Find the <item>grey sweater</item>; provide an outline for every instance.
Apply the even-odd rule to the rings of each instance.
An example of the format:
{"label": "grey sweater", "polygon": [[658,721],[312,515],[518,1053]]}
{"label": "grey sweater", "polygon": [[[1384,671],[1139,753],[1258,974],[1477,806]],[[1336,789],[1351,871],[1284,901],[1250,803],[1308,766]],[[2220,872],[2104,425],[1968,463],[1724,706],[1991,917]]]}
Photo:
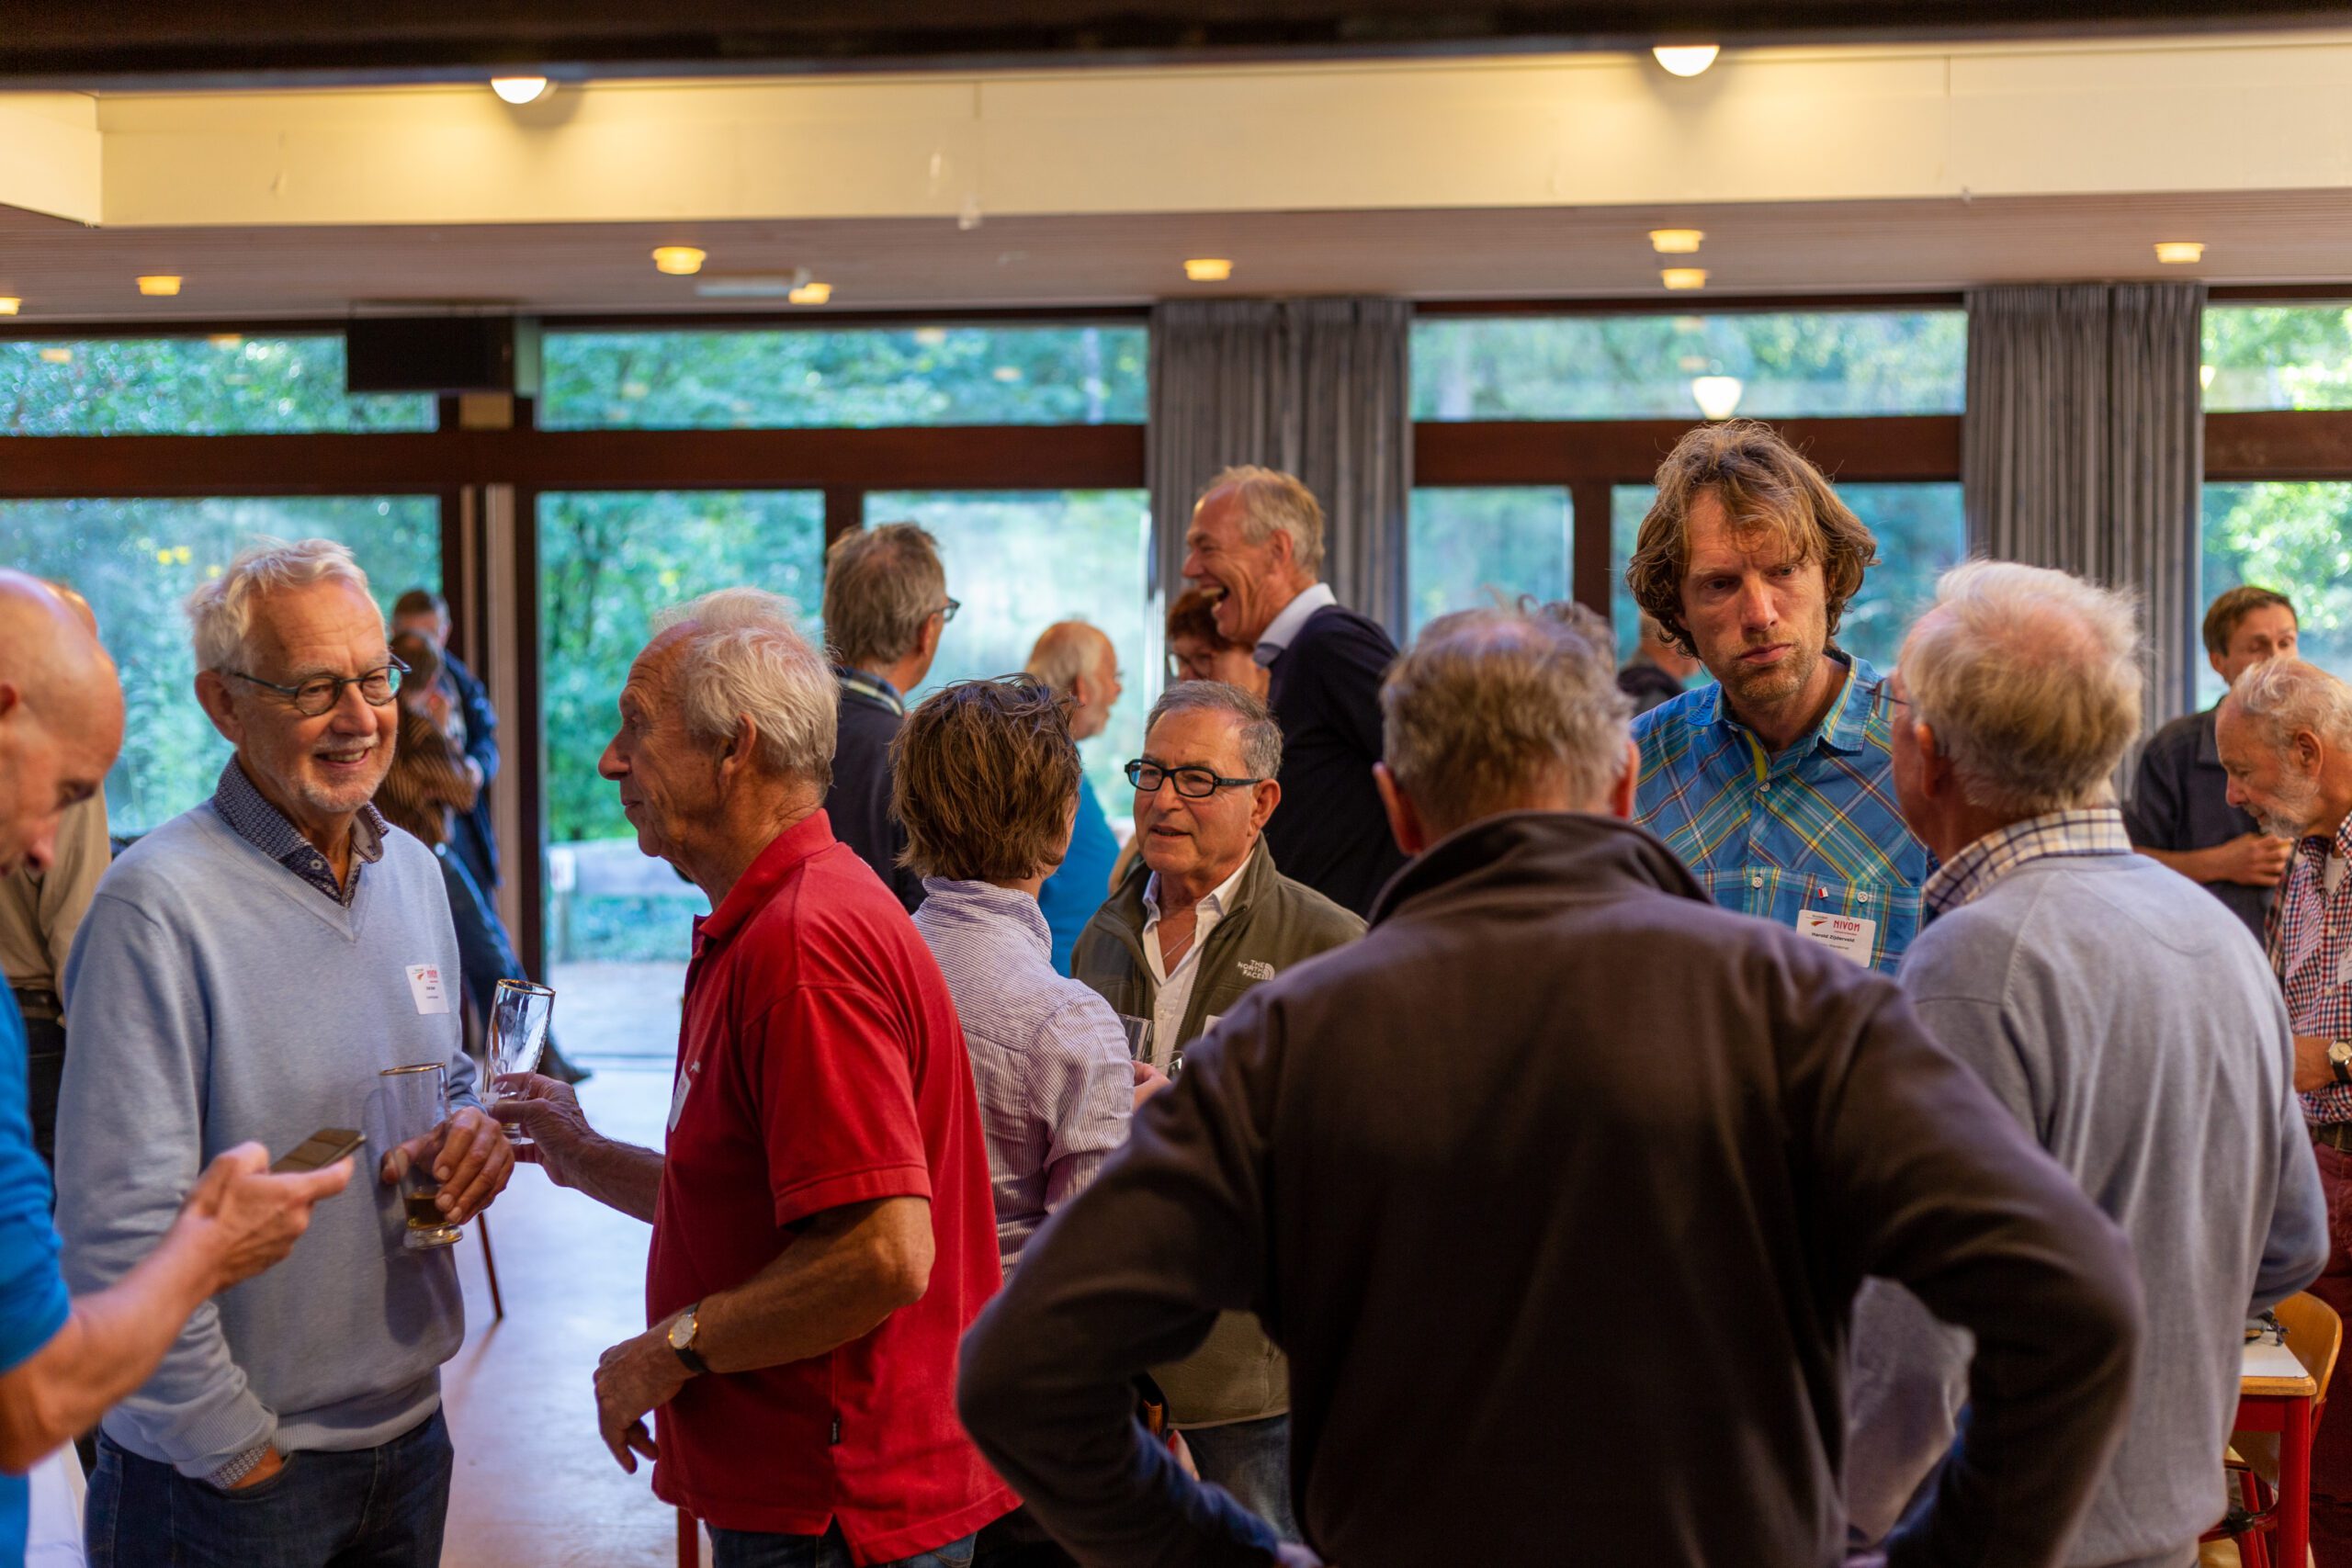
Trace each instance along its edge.
{"label": "grey sweater", "polygon": [[[2291,1081],[2292,1043],[2287,1017],[2267,963],[2243,924],[2196,885],[2139,854],[2112,853],[2031,860],[1927,928],[1905,958],[1899,981],[1922,1020],[2124,1230],[2133,1243],[2149,1320],[2128,1428],[2065,1561],[2077,1565],[2194,1560],[2196,1539],[2221,1510],[2216,1465],[2236,1406],[2245,1316],[2309,1284],[2328,1256],[2324,1199]],[[1900,1287],[1873,1282],[1858,1305],[1847,1496],[1856,1532],[1869,1538],[1887,1529],[1951,1442],[1964,1393],[1967,1340],[1937,1324]]]}
{"label": "grey sweater", "polygon": [[284,1452],[375,1447],[426,1418],[438,1404],[437,1369],[463,1341],[462,1300],[450,1251],[406,1252],[398,1190],[379,1181],[370,1101],[380,1068],[422,1061],[447,1061],[452,1100],[478,1104],[456,1011],[421,1012],[406,970],[413,964],[438,966],[445,996],[453,995],[459,964],[440,867],[418,840],[393,829],[347,910],[236,835],[208,802],[147,835],[107,874],[81,931],[69,967],[71,1038],[58,1123],[58,1213],[68,1284],[77,1294],[110,1285],[155,1246],[207,1160],[250,1138],[280,1155],[326,1125],[370,1131],[350,1188],[322,1204],[288,1261],[198,1308],[150,1382],[104,1419],[105,1431],[125,1449],[200,1477],[266,1439]]}

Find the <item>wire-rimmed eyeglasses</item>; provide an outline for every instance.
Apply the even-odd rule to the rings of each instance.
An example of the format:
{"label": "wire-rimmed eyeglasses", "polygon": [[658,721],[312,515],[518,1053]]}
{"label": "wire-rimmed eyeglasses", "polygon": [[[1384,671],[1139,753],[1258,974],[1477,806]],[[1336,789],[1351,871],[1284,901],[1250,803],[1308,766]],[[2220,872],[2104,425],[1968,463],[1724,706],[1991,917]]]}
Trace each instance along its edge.
{"label": "wire-rimmed eyeglasses", "polygon": [[351,677],[319,676],[290,686],[271,682],[237,671],[228,671],[223,673],[278,694],[304,716],[321,716],[334,708],[346,687],[357,687],[364,700],[371,706],[383,706],[395,700],[410,667],[394,656],[385,665]]}

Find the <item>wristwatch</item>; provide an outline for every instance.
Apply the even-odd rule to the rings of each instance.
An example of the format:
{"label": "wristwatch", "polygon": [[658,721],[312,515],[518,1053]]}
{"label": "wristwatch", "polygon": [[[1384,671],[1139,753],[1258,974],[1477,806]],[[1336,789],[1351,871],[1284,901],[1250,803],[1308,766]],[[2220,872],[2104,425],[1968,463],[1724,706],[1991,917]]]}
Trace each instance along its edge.
{"label": "wristwatch", "polygon": [[667,1340],[670,1347],[691,1374],[699,1376],[709,1372],[710,1368],[694,1348],[698,1326],[698,1302],[690,1305],[673,1320],[668,1331]]}
{"label": "wristwatch", "polygon": [[2340,1084],[2352,1085],[2352,1039],[2332,1039],[2326,1049],[2326,1056],[2336,1082]]}

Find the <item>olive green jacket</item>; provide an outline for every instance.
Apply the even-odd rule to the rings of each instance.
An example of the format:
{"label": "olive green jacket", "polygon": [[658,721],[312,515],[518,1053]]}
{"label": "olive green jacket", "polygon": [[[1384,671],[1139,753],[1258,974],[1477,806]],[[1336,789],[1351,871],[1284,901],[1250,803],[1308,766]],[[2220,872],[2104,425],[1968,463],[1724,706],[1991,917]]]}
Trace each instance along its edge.
{"label": "olive green jacket", "polygon": [[[1363,919],[1311,889],[1280,874],[1261,838],[1254,847],[1229,908],[1211,931],[1196,959],[1199,970],[1176,1041],[1153,1042],[1152,1058],[1158,1065],[1206,1031],[1206,1021],[1226,1013],[1251,987],[1298,963],[1357,939],[1366,930]],[[1250,1313],[1225,1313],[1201,1348],[1182,1362],[1153,1370],[1178,1426],[1213,1426],[1280,1415],[1289,1408],[1288,1365]],[[1080,934],[1072,951],[1071,972],[1125,1016],[1151,1018],[1157,987],[1142,947],[1146,913],[1143,898],[1152,873],[1138,861]]]}

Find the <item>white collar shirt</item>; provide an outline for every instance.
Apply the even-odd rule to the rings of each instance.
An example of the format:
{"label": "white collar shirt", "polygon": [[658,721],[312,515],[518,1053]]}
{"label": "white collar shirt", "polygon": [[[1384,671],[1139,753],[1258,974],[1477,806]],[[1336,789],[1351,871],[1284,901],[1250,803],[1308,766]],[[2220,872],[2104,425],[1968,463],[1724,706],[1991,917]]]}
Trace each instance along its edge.
{"label": "white collar shirt", "polygon": [[1317,581],[1300,592],[1276,615],[1261,635],[1255,646],[1253,657],[1261,666],[1269,666],[1288,648],[1308,618],[1319,609],[1338,604],[1336,595],[1328,584]]}
{"label": "white collar shirt", "polygon": [[1161,920],[1159,899],[1160,881],[1156,872],[1150,875],[1143,895],[1146,916],[1141,945],[1155,985],[1152,1038],[1144,1059],[1165,1071],[1167,1062],[1185,1042],[1178,1038],[1200,968],[1197,961],[1213,931],[1229,910],[1235,892],[1250,863],[1247,856],[1239,866],[1196,905],[1193,939],[1171,971],[1165,965],[1157,931]]}

